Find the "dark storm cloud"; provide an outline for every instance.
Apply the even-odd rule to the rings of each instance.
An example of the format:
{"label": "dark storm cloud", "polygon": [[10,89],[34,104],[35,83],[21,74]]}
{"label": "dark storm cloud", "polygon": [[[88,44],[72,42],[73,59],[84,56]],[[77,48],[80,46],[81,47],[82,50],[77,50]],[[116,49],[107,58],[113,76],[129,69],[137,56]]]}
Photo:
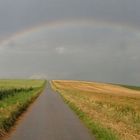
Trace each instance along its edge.
{"label": "dark storm cloud", "polygon": [[[14,77],[29,77],[33,75],[45,75],[49,78],[58,79],[68,79],[91,80],[134,84],[138,84],[140,81],[140,68],[139,64],[140,58],[139,54],[140,50],[139,43],[140,45],[140,33],[139,29],[140,25],[140,0],[64,0],[1,0],[0,3],[0,64],[1,67],[0,76],[5,78]],[[14,37],[14,34],[27,28],[33,27],[49,21],[72,21],[74,26],[68,25],[50,29],[47,26],[38,32],[37,30]],[[91,26],[86,25],[80,26],[80,20],[84,20],[88,22],[88,20],[97,21],[103,25],[94,24]],[[73,20],[79,20],[78,25]],[[2,40],[6,40],[3,43]]]}
{"label": "dark storm cloud", "polygon": [[85,0],[23,0],[1,0],[0,3],[0,34],[4,35],[12,33],[16,31],[21,30],[27,27],[31,27],[32,26],[40,23],[44,21],[55,20],[67,19],[72,18],[91,18],[108,21],[116,22],[121,24],[126,23],[132,26],[140,26],[140,8],[139,10],[140,5],[140,1],[138,0]]}

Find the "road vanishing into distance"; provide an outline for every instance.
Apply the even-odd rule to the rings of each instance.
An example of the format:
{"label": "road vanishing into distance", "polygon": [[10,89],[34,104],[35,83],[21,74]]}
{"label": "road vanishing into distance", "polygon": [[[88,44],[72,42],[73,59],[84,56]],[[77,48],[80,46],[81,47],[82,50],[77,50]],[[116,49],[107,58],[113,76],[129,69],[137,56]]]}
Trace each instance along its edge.
{"label": "road vanishing into distance", "polygon": [[48,86],[45,90],[29,108],[27,112],[19,122],[16,126],[15,129],[7,138],[4,139],[9,140],[95,140],[91,135],[88,130],[82,123],[79,119],[70,109],[63,101],[59,94],[55,93],[51,88],[49,84]]}

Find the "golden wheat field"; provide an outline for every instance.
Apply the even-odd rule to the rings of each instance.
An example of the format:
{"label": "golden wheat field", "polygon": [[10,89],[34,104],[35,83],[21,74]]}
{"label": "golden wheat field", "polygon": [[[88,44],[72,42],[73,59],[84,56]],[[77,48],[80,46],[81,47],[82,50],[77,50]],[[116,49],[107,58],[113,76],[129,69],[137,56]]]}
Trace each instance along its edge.
{"label": "golden wheat field", "polygon": [[109,84],[103,83],[90,82],[76,81],[69,81],[54,80],[52,83],[53,88],[59,92],[66,100],[72,103],[77,107],[80,109],[94,121],[100,123],[103,127],[108,129],[112,131],[116,135],[118,136],[120,140],[139,140],[140,138],[140,91],[138,90],[131,89],[118,85]]}

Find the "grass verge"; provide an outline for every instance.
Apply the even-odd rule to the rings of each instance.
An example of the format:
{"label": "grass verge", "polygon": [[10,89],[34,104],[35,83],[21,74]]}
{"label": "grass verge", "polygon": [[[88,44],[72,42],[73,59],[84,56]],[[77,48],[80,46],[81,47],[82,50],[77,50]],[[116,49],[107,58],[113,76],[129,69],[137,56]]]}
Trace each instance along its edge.
{"label": "grass verge", "polygon": [[[36,86],[32,88],[29,90],[25,88],[24,90],[16,90],[16,92],[12,92],[11,96],[9,92],[8,91],[8,96],[7,96],[1,100],[0,101],[0,136],[4,136],[14,124],[17,119],[27,108],[39,95],[43,90],[45,85],[45,81],[43,81],[38,83],[38,86]],[[8,87],[7,85],[5,89],[9,88]],[[24,82],[26,83],[25,80]],[[23,82],[22,85],[23,87]],[[11,84],[11,81],[10,82]]]}
{"label": "grass verge", "polygon": [[93,119],[91,118],[79,108],[73,103],[66,99],[64,95],[63,97],[63,93],[62,95],[61,92],[57,89],[53,83],[51,83],[52,88],[57,92],[59,92],[65,103],[69,105],[69,106],[77,115],[83,122],[90,131],[96,138],[98,140],[119,140],[118,136],[116,135],[118,134],[114,134],[110,129],[105,128],[98,122],[93,121]]}
{"label": "grass verge", "polygon": [[67,81],[55,80],[57,81],[52,81],[52,87],[60,93],[61,95],[76,113],[83,117],[80,118],[84,121],[84,122],[90,129],[95,136],[96,134],[96,138],[100,140],[107,140],[105,139],[111,140],[115,139],[124,140],[136,140],[140,139],[140,91],[138,91],[130,89],[116,85],[102,83],[74,81]]}
{"label": "grass verge", "polygon": [[101,140],[118,140],[118,139],[117,135],[113,133],[110,129],[104,128],[99,122],[95,122],[89,117],[87,116],[89,115],[85,115],[87,114],[83,112],[80,108],[76,107],[76,105],[71,102],[67,100],[62,96],[66,104],[67,103],[69,106],[78,116],[84,123],[89,129],[96,138],[96,139]]}

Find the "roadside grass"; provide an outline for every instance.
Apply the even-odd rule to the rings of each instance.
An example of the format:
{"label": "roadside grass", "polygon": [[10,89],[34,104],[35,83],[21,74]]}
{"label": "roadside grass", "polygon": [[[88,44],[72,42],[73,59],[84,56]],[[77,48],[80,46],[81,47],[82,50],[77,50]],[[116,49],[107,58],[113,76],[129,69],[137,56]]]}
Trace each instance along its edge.
{"label": "roadside grass", "polygon": [[13,96],[20,92],[26,92],[34,90],[32,89],[34,88],[29,88],[23,89],[25,88],[18,88],[20,89],[16,88],[11,89],[13,88],[9,89],[0,89],[0,100],[1,100],[10,96]]}
{"label": "roadside grass", "polygon": [[66,99],[62,96],[64,100],[70,107],[73,111],[75,111],[78,116],[91,131],[95,136],[97,139],[102,140],[118,140],[118,137],[109,129],[105,128],[98,122],[93,121],[92,118],[88,117],[89,116],[85,113],[79,108],[75,106],[76,105]]}
{"label": "roadside grass", "polygon": [[96,137],[96,139],[101,140],[136,140],[140,139],[140,92],[131,89],[131,90],[127,89],[123,87],[111,85],[112,84],[94,83],[90,82],[70,81],[52,81],[52,87],[58,92],[59,92],[64,99],[69,105],[77,114],[79,117],[87,126]]}
{"label": "roadside grass", "polygon": [[[26,109],[29,105],[31,103],[37,98],[44,88],[45,84],[45,81],[38,80],[34,81],[24,80],[25,81],[21,80],[20,79],[18,84],[18,80],[6,80],[6,85],[4,85],[3,80],[0,80],[0,85],[2,85],[2,93],[0,89],[0,95],[5,94],[0,100],[0,136],[2,136],[6,134],[9,130],[12,125],[13,127],[13,125],[18,117],[22,112],[26,110]],[[9,84],[11,86],[8,86],[8,82]],[[4,90],[5,88],[5,92]]]}

